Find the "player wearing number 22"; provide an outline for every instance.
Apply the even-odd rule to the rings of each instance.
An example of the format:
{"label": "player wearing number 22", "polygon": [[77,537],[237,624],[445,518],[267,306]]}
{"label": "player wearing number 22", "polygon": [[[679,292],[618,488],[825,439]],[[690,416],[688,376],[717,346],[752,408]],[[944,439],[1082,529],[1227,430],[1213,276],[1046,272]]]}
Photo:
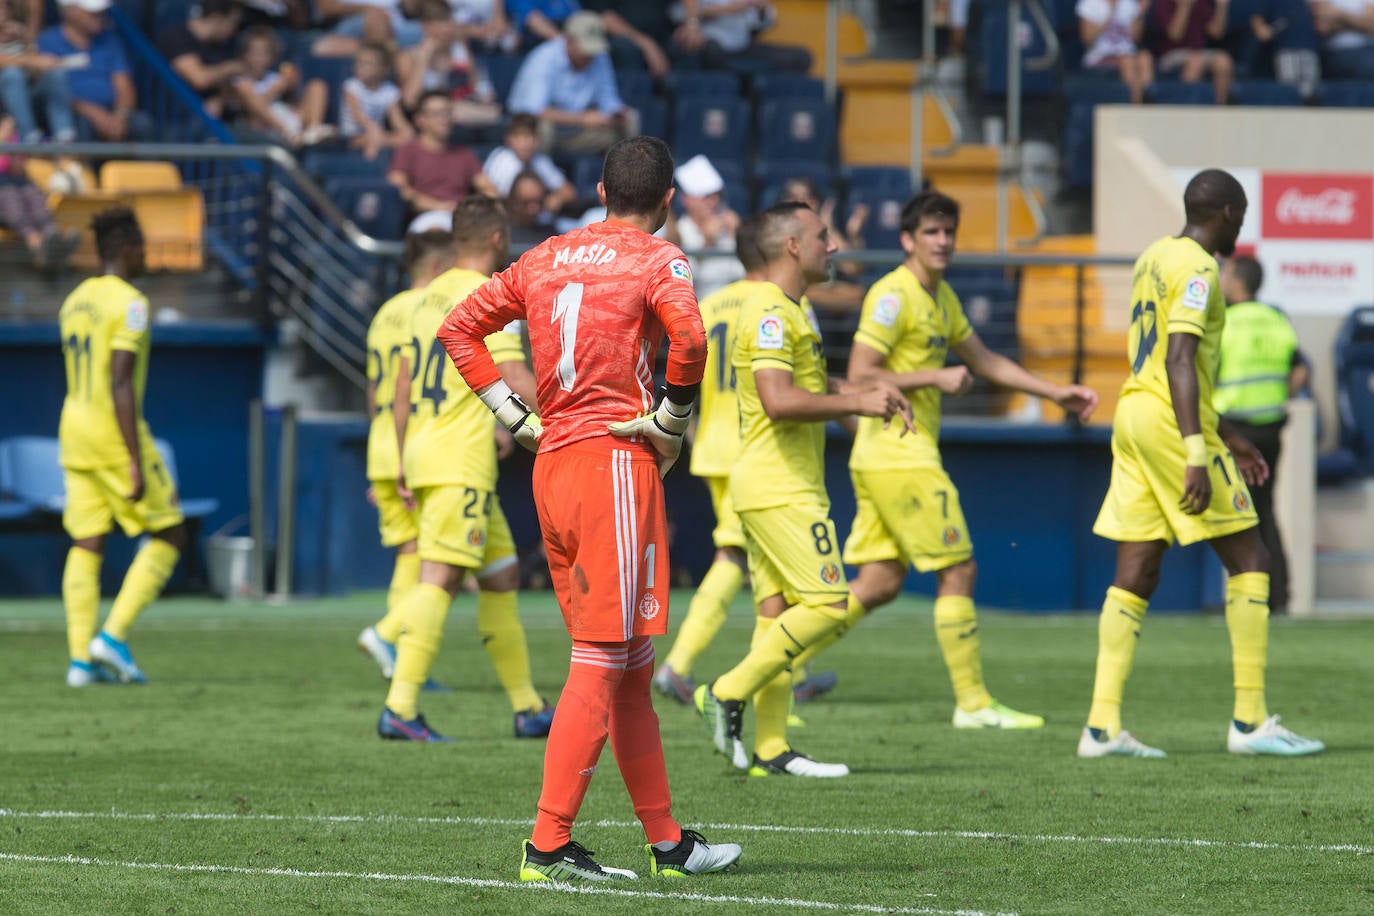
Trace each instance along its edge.
{"label": "player wearing number 22", "polygon": [[1121,728],[1121,704],[1148,601],[1158,583],[1163,553],[1173,541],[1185,544],[1208,540],[1228,572],[1225,615],[1232,646],[1235,704],[1226,744],[1231,753],[1294,756],[1319,752],[1324,744],[1289,732],[1266,709],[1264,674],[1267,659],[1269,599],[1268,555],[1259,536],[1256,517],[1246,484],[1261,484],[1270,472],[1258,450],[1217,414],[1212,402],[1226,306],[1219,284],[1216,255],[1232,255],[1248,204],[1241,184],[1227,172],[1209,168],[1192,177],[1184,192],[1186,223],[1180,235],[1155,241],[1137,260],[1134,271],[1128,352],[1132,373],[1123,386],[1113,425],[1111,484],[1093,531],[1118,543],[1114,583],[1107,592],[1099,624],[1099,649],[1091,709],[1076,751],[1080,757],[1164,757],[1164,752],[1143,743]]}
{"label": "player wearing number 22", "polygon": [[[66,365],[67,389],[59,423],[60,459],[65,475],[66,499],[62,523],[74,542],[66,559],[62,588],[67,617],[70,660],[66,682],[75,688],[113,679],[106,666],[124,683],[142,683],[145,679],[124,641],[138,614],[159,595],[185,546],[185,530],[175,488],[157,450],[142,411],[149,357],[149,302],[129,281],[144,271],[144,241],[140,226],[128,208],[113,208],[98,215],[92,223],[104,275],[80,283],[60,308],[59,323]],[[96,633],[100,588],[100,572],[107,536],[116,521],[129,537],[146,533],[151,535],[135,556],[101,631]]]}
{"label": "player wearing number 22", "polygon": [[[660,478],[676,460],[703,372],[707,343],[687,262],[679,249],[650,235],[665,223],[672,195],[673,162],[665,143],[642,136],[618,142],[607,154],[598,191],[608,208],[608,220],[544,241],[455,306],[437,335],[467,382],[523,446],[535,449],[534,495],[555,591],[573,643],[569,673],[550,732],[533,835],[523,848],[521,880],[600,880],[635,877],[632,871],[602,867],[570,834],[607,737],[645,833],[650,867],[655,874],[689,875],[728,868],[741,854],[736,844],[710,845],[674,820],[658,724],[649,689],[655,655],[650,637],[667,632],[669,572],[666,516]],[[483,340],[517,318],[527,320],[537,388],[538,418],[502,379]],[[666,393],[655,410],[652,393],[655,358],[665,331],[669,341]]]}

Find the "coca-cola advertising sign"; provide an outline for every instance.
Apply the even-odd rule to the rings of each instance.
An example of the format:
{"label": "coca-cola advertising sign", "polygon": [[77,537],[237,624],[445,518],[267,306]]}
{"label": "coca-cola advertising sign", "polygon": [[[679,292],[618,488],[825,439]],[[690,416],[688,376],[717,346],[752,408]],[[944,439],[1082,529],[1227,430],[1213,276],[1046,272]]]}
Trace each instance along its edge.
{"label": "coca-cola advertising sign", "polygon": [[1271,239],[1313,239],[1374,240],[1374,175],[1268,173],[1263,174],[1263,203],[1262,236]]}

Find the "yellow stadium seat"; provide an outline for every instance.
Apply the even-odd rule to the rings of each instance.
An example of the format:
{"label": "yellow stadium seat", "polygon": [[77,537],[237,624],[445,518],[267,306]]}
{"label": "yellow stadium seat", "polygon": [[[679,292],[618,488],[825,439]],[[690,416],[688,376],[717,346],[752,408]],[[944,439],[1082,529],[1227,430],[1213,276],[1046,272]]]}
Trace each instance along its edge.
{"label": "yellow stadium seat", "polygon": [[82,195],[55,195],[50,199],[55,225],[62,228],[77,230],[80,234],[80,241],[69,262],[72,267],[85,270],[95,270],[101,267],[95,244],[94,234],[91,230],[91,221],[97,214],[113,206],[130,205],[129,198],[121,195],[99,192]]}
{"label": "yellow stadium seat", "polygon": [[130,194],[131,206],[144,232],[147,265],[150,270],[196,271],[203,268],[205,208],[203,196],[198,189],[188,188],[177,190],[148,190]]}
{"label": "yellow stadium seat", "polygon": [[[826,0],[777,0],[774,4],[777,15],[774,24],[758,36],[760,40],[767,43],[802,46],[811,51],[812,61],[811,76],[824,76],[826,51]],[[867,53],[867,36],[860,20],[852,14],[840,12],[837,36],[837,56],[840,61]]]}
{"label": "yellow stadium seat", "polygon": [[100,185],[103,190],[119,192],[153,190],[160,191],[181,189],[183,185],[182,177],[174,164],[166,162],[131,161],[108,161],[100,169]]}

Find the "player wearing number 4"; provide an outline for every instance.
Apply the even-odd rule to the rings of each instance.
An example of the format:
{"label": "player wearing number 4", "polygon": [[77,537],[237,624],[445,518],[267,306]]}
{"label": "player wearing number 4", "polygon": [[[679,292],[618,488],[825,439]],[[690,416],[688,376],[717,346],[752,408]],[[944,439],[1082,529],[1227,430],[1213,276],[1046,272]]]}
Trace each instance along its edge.
{"label": "player wearing number 4", "polygon": [[[1084,386],[1056,386],[987,348],[964,316],[959,300],[943,277],[954,253],[959,219],[958,202],[937,192],[923,192],[906,203],[901,216],[900,241],[907,256],[904,263],[875,283],[866,297],[848,365],[851,382],[883,379],[901,388],[909,400],[919,435],[902,437],[876,420],[861,418],[849,462],[858,505],[855,521],[845,547],[844,561],[860,568],[851,588],[856,599],[871,611],[898,596],[909,565],[937,576],[934,628],[952,683],[956,703],[952,724],[959,728],[1038,728],[1044,724],[1041,716],[1022,713],[994,700],[983,683],[977,621],[973,600],[976,565],[957,490],[944,470],[938,447],[941,395],[964,395],[976,374],[1000,385],[1045,397],[1085,420],[1097,404],[1097,394]],[[965,363],[961,366],[945,367],[951,349]]]}
{"label": "player wearing number 4", "polygon": [[[697,687],[695,701],[717,749],[737,767],[764,776],[840,777],[850,772],[844,764],[819,763],[792,749],[785,736],[791,691],[790,666],[811,647],[824,643],[863,614],[846,583],[825,485],[823,465],[825,422],[858,414],[894,426],[893,436],[912,431],[910,405],[896,387],[883,379],[857,384],[828,380],[819,331],[799,301],[807,285],[825,279],[836,244],[818,215],[801,203],[779,204],[757,215],[757,244],[765,262],[764,281],[741,307],[732,358],[736,379],[742,442],[730,476],[730,493],[743,527],[757,616],[750,652],[737,666],[710,684]],[[755,702],[755,752],[751,763],[742,741],[742,714],[750,698]]]}
{"label": "player wearing number 4", "polygon": [[1091,709],[1077,748],[1078,757],[1165,757],[1164,751],[1146,745],[1121,727],[1121,704],[1148,601],[1158,583],[1162,558],[1170,543],[1209,542],[1228,572],[1225,615],[1232,645],[1235,703],[1227,738],[1228,751],[1244,755],[1300,756],[1322,751],[1324,744],[1286,730],[1266,709],[1264,673],[1267,659],[1269,600],[1268,556],[1258,533],[1257,519],[1246,484],[1262,484],[1270,472],[1258,450],[1217,414],[1212,402],[1226,308],[1214,255],[1232,255],[1248,204],[1241,184],[1227,172],[1210,168],[1194,176],[1183,193],[1186,223],[1180,235],[1155,241],[1135,262],[1128,350],[1132,373],[1123,386],[1113,425],[1111,483],[1093,531],[1118,543],[1115,578],[1107,592],[1099,624],[1099,649]]}
{"label": "player wearing number 4", "polygon": [[[547,736],[553,712],[533,688],[525,634],[517,613],[518,564],[513,538],[495,492],[497,464],[493,417],[452,366],[435,335],[452,305],[481,285],[508,260],[509,225],[500,201],[473,195],[458,204],[453,213],[456,265],[430,283],[413,313],[411,329],[416,342],[418,397],[413,398],[409,355],[401,357],[393,413],[402,470],[396,483],[398,495],[418,505],[419,581],[405,599],[394,674],[377,730],[383,739],[443,741],[418,712],[418,697],[437,655],[450,606],[469,570],[478,581],[477,631],[514,709],[514,728],[516,737]],[[509,387],[533,395],[533,386],[516,325],[486,338],[486,346]]]}
{"label": "player wearing number 4", "polygon": [[[146,680],[124,641],[136,618],[161,592],[185,545],[185,529],[175,487],[162,463],[142,413],[149,355],[149,303],[128,281],[144,273],[144,236],[131,210],[121,207],[102,211],[92,223],[104,275],[80,283],[60,308],[59,323],[66,366],[67,388],[59,426],[60,461],[64,469],[66,497],[62,523],[73,541],[66,560],[62,588],[67,618],[70,661],[65,681],[74,688],[116,680],[140,684]],[[100,570],[108,533],[116,521],[129,537],[145,533],[151,535],[135,556],[101,631],[96,633],[100,591]]]}

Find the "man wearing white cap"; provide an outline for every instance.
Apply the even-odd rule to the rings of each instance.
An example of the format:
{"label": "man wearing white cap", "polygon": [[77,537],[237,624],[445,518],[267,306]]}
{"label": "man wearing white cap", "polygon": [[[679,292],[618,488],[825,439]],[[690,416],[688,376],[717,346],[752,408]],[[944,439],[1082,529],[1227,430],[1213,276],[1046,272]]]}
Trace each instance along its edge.
{"label": "man wearing white cap", "polygon": [[[740,220],[738,214],[727,205],[723,196],[725,185],[722,177],[706,156],[698,154],[676,168],[674,177],[680,192],[684,215],[676,220],[676,239],[670,229],[669,238],[690,254],[696,295],[700,299],[744,277],[744,269],[735,256],[735,236]],[[699,253],[704,251],[719,252],[719,256]]]}
{"label": "man wearing white cap", "polygon": [[121,43],[109,25],[106,15],[112,0],[60,0],[62,23],[43,30],[37,41],[38,52],[59,57],[66,72],[78,131],[81,138],[115,142],[135,139],[150,132],[151,123],[136,110],[136,94],[128,61]]}
{"label": "man wearing white cap", "polygon": [[585,10],[567,17],[562,36],[542,43],[529,54],[517,74],[506,105],[512,114],[527,113],[539,116],[543,149],[572,153],[602,153],[620,139],[638,134],[638,114],[621,100],[608,52],[610,43],[600,15]]}

